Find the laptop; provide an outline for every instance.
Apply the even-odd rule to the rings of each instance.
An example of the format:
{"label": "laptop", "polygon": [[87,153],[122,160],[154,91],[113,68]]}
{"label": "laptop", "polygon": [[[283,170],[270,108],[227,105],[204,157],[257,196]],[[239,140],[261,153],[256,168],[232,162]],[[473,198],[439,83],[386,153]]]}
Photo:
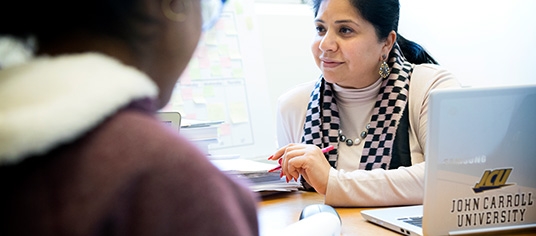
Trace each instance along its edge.
{"label": "laptop", "polygon": [[426,154],[425,191],[423,205],[413,206],[390,207],[360,211],[363,216],[367,220],[405,235],[451,235],[498,232],[536,228],[536,84],[524,86],[513,86],[445,89],[432,91],[429,98],[428,130]]}
{"label": "laptop", "polygon": [[179,112],[167,111],[159,111],[157,114],[160,120],[165,124],[179,131],[181,126],[181,115]]}

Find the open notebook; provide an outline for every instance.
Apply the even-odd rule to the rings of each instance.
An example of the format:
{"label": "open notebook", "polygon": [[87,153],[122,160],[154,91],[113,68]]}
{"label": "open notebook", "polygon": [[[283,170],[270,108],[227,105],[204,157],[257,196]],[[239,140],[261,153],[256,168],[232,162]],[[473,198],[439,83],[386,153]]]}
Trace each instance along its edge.
{"label": "open notebook", "polygon": [[420,206],[390,207],[372,210],[365,210],[360,213],[367,220],[406,235],[450,235],[489,232],[498,232],[523,228],[536,228],[536,85],[521,86],[490,87],[435,90],[430,94],[429,103],[424,203]]}

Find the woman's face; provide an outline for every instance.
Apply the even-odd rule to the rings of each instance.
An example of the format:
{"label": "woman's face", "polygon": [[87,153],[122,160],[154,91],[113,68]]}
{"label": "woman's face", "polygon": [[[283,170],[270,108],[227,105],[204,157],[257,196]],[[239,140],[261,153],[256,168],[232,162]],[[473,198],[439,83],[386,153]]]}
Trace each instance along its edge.
{"label": "woman's face", "polygon": [[324,77],[328,82],[335,83],[343,87],[358,88],[362,88],[370,85],[379,79],[378,71],[381,61],[382,54],[388,55],[390,47],[386,48],[386,43],[379,40],[372,24],[362,18],[358,12],[351,4],[348,0],[324,0],[320,5],[315,22],[317,32],[312,45],[312,50],[316,64],[322,72]]}

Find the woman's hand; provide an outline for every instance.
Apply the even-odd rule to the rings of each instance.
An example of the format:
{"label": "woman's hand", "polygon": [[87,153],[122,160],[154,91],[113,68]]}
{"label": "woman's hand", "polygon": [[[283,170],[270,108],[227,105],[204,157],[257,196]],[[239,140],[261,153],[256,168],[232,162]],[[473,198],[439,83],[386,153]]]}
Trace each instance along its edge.
{"label": "woman's hand", "polygon": [[325,195],[327,187],[329,172],[331,167],[325,157],[321,149],[314,145],[308,144],[288,144],[288,145],[278,150],[274,155],[269,158],[269,160],[277,160],[282,159],[281,163],[281,174],[286,176],[287,181],[293,179],[297,180],[301,174],[309,184],[319,193]]}

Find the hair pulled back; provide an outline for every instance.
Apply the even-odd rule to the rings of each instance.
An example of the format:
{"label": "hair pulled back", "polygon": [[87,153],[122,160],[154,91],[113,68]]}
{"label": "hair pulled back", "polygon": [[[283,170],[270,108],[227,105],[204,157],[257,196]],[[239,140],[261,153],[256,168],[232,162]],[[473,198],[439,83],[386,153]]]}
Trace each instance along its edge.
{"label": "hair pulled back", "polygon": [[[405,58],[410,62],[416,64],[428,63],[437,64],[436,60],[432,58],[424,48],[418,44],[403,37],[398,32],[398,28],[400,9],[400,5],[398,0],[348,0],[361,15],[366,20],[374,26],[377,35],[380,40],[385,40],[391,31],[395,31],[397,34],[397,42],[403,53]],[[315,17],[317,16],[320,5],[324,0],[312,0],[313,8]]]}

